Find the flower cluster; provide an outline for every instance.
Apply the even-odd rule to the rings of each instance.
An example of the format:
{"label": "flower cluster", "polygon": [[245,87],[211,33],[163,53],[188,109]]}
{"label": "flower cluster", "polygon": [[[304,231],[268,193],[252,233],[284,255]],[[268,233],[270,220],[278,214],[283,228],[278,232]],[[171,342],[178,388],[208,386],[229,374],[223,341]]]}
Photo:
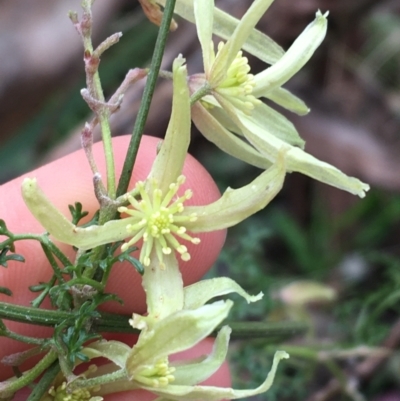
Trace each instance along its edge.
{"label": "flower cluster", "polygon": [[[40,189],[35,179],[25,179],[22,188],[23,196],[28,208],[54,238],[83,250],[123,240],[122,252],[134,245],[140,245],[140,260],[145,267],[142,284],[146,294],[147,312],[145,316],[133,314],[129,322],[133,328],[140,330],[139,340],[133,348],[116,341],[98,341],[86,346],[82,351],[90,360],[102,356],[111,362],[87,376],[71,383],[67,396],[65,383],[52,389],[49,394],[55,400],[79,399],[96,400],[109,393],[141,388],[152,392],[162,400],[214,400],[244,398],[267,391],[272,383],[279,361],[289,357],[283,350],[277,352],[266,380],[257,389],[241,390],[204,386],[200,384],[221,366],[227,353],[230,331],[226,325],[219,331],[211,354],[206,359],[175,363],[169,360],[170,355],[191,348],[215,330],[227,317],[233,303],[229,301],[208,302],[215,298],[235,291],[249,302],[260,300],[262,294],[251,296],[228,277],[205,280],[184,288],[176,256],[187,262],[191,258],[185,243],[199,244],[196,233],[214,231],[233,226],[265,207],[280,190],[287,172],[297,171],[362,197],[369,187],[358,180],[347,176],[332,166],[316,159],[303,150],[304,144],[293,125],[284,117],[262,102],[260,98],[265,97],[298,114],[305,114],[308,110],[302,101],[282,87],[308,60],[322,41],[327,28],[327,14],[317,13],[316,17],[285,54],[270,38],[253,29],[269,6],[272,0],[255,0],[240,22],[232,23],[232,18],[215,8],[213,0],[178,0],[176,12],[195,23],[203,54],[204,72],[188,77],[184,58],[178,57],[173,64],[173,104],[171,117],[165,137],[146,180],[136,183],[135,188],[120,199],[125,205],[118,208],[122,218],[98,226],[78,227],[68,221],[51,203]],[[185,202],[193,196],[190,189],[181,194],[181,186],[185,180],[182,171],[190,140],[191,118],[204,136],[226,152],[262,169],[258,177],[244,187],[235,190],[228,188],[219,200],[204,206],[186,206]],[[273,65],[255,76],[251,74],[247,58],[243,56],[242,48]],[[141,0],[149,13],[159,10],[157,4],[165,5],[161,0]],[[220,42],[215,53],[212,37],[213,32],[222,35],[226,42]],[[89,389],[98,390],[92,398]]]}

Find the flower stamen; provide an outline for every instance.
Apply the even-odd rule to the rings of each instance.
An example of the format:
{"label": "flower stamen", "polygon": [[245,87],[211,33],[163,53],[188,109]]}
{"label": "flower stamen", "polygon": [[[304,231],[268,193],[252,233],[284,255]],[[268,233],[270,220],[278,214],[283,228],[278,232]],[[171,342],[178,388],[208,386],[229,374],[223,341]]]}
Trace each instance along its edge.
{"label": "flower stamen", "polygon": [[173,374],[176,369],[173,367],[169,367],[168,359],[165,358],[158,361],[153,365],[147,366],[142,369],[133,379],[147,386],[158,388],[159,387],[164,387],[175,380],[175,378]]}
{"label": "flower stamen", "polygon": [[[243,57],[242,51],[238,51],[236,57],[229,67],[225,79],[214,89],[219,93],[228,97],[231,102],[245,113],[250,115],[253,108],[262,102],[251,94],[255,86],[254,76],[250,72],[250,68],[247,57]],[[225,43],[221,42],[218,45],[218,49],[217,58],[219,53],[223,48]]]}
{"label": "flower stamen", "polygon": [[137,182],[136,187],[142,200],[139,201],[129,195],[127,199],[133,208],[121,207],[117,210],[121,213],[126,213],[131,216],[131,223],[126,226],[126,231],[134,236],[120,248],[124,251],[143,238],[143,243],[140,255],[140,261],[147,267],[150,263],[150,254],[154,247],[161,266],[163,268],[163,255],[169,255],[174,250],[178,252],[184,261],[191,260],[186,246],[180,244],[177,237],[195,244],[200,242],[199,238],[193,237],[186,233],[185,222],[194,222],[197,218],[196,214],[184,215],[184,202],[191,198],[194,193],[190,190],[186,190],[183,196],[177,197],[177,193],[180,187],[185,181],[185,177],[181,174],[178,178],[176,183],[170,184],[167,192],[164,196],[155,179],[150,179],[150,189],[149,193],[146,191],[144,182]]}

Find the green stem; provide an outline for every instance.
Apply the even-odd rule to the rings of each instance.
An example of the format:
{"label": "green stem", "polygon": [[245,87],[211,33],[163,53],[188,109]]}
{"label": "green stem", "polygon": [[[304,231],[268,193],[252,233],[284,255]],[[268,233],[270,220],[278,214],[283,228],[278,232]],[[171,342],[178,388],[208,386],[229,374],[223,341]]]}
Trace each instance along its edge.
{"label": "green stem", "polygon": [[151,64],[150,70],[144,90],[142,101],[138,112],[129,146],[117,190],[117,196],[120,196],[127,192],[129,182],[131,177],[139,146],[148,114],[157,79],[159,74],[162,59],[169,30],[170,25],[172,18],[176,0],[167,0],[161,24],[157,38]]}
{"label": "green stem", "polygon": [[0,318],[13,321],[44,326],[54,326],[58,324],[64,320],[71,317],[71,313],[62,311],[40,309],[31,307],[26,307],[4,302],[0,302]]}
{"label": "green stem", "polygon": [[100,376],[88,379],[81,380],[77,380],[71,383],[69,387],[73,390],[79,388],[89,388],[101,386],[101,385],[127,379],[127,373],[125,369],[120,369],[120,370]]}
{"label": "green stem", "polygon": [[89,285],[94,288],[101,292],[104,291],[104,286],[100,283],[99,282],[94,280],[87,277],[83,278],[75,278],[69,281],[68,284],[69,285],[71,286],[76,285]]}
{"label": "green stem", "polygon": [[29,344],[42,346],[46,341],[46,339],[44,339],[32,337],[27,336],[16,333],[7,329],[7,330],[2,336],[18,341]]}
{"label": "green stem", "polygon": [[54,351],[50,351],[31,369],[22,376],[16,379],[0,383],[0,397],[5,398],[12,396],[15,392],[31,383],[45,370],[57,359],[57,353]]}
{"label": "green stem", "polygon": [[[102,138],[105,157],[107,170],[107,187],[108,195],[111,199],[115,199],[116,195],[115,165],[114,158],[112,143],[112,138],[110,125],[109,120],[109,110],[102,110],[99,114],[99,120],[101,128]],[[99,74],[97,71],[94,75],[93,80],[96,92],[99,97],[99,100],[104,101],[104,97]]]}
{"label": "green stem", "polygon": [[[110,112],[105,106],[97,114],[100,124],[103,144],[106,163],[107,175],[107,187],[108,195],[111,199],[115,199],[116,190],[114,154],[113,153],[111,131],[109,120]],[[93,72],[86,69],[86,76],[88,89],[92,97],[96,100],[104,103],[105,101],[98,68]],[[82,32],[83,42],[85,54],[92,56],[94,50],[91,35],[92,29],[90,28]],[[92,16],[91,11],[92,1],[83,1],[82,6],[87,14],[90,18],[90,25],[92,24]]]}
{"label": "green stem", "polygon": [[53,287],[55,283],[57,278],[55,274],[53,274],[53,276],[44,290],[41,292],[39,296],[32,301],[31,300],[31,305],[35,308],[39,308],[40,306],[43,302],[46,297],[49,293],[51,288]]}
{"label": "green stem", "polygon": [[50,251],[48,247],[43,244],[41,244],[44,253],[50,263],[51,266],[54,272],[54,274],[59,282],[61,284],[65,282],[63,275],[62,277],[62,272],[57,263],[54,257],[52,252]]}
{"label": "green stem", "polygon": [[47,369],[38,383],[36,384],[34,389],[26,401],[39,401],[42,397],[48,390],[55,379],[57,375],[60,371],[60,366],[58,361],[54,361],[52,365]]}
{"label": "green stem", "polygon": [[190,98],[190,104],[191,106],[203,97],[209,94],[211,90],[211,88],[208,83],[206,83],[201,87],[195,92],[194,92]]}
{"label": "green stem", "polygon": [[26,240],[35,240],[39,242],[50,250],[65,267],[71,265],[71,261],[67,257],[49,238],[47,234],[14,234],[11,239],[15,241]]}
{"label": "green stem", "polygon": [[[232,328],[232,338],[240,339],[253,338],[277,338],[286,339],[298,335],[302,335],[308,330],[308,326],[300,322],[267,323],[261,322],[224,322],[223,326],[227,324]],[[71,317],[71,313],[62,311],[46,310],[28,307],[18,306],[10,303],[0,302],[0,318],[32,324],[47,326],[54,326]],[[93,329],[97,332],[130,333],[138,333],[129,324],[130,315],[122,315],[106,313],[102,312],[100,318],[93,321]],[[220,328],[217,328],[213,334],[215,336]]]}

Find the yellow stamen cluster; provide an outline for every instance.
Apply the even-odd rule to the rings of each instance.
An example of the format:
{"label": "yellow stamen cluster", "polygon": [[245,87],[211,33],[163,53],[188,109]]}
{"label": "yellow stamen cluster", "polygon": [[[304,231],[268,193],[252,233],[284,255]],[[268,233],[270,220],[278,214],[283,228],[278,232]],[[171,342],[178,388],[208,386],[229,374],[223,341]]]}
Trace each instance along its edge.
{"label": "yellow stamen cluster", "polygon": [[[242,51],[239,51],[228,69],[226,77],[218,86],[215,90],[219,93],[228,97],[231,102],[237,107],[247,114],[251,114],[251,112],[255,106],[262,102],[254,96],[252,94],[255,84],[253,75],[249,74],[250,70],[247,57],[243,57]],[[224,46],[223,42],[218,43],[218,51],[217,56]]]}
{"label": "yellow stamen cluster", "polygon": [[62,384],[56,387],[52,387],[48,392],[51,397],[52,395],[52,401],[100,401],[104,398],[97,396],[93,397],[88,389],[76,389],[71,392],[68,392],[66,382],[63,382]]}
{"label": "yellow stamen cluster", "polygon": [[149,180],[150,188],[147,192],[144,182],[137,182],[136,187],[141,198],[140,202],[131,196],[127,196],[127,199],[133,208],[121,207],[117,211],[130,215],[130,222],[134,218],[132,223],[128,224],[126,228],[128,233],[134,236],[120,248],[124,251],[136,243],[142,238],[143,242],[142,248],[140,254],[140,261],[147,267],[150,263],[150,255],[154,246],[159,262],[163,268],[163,255],[168,255],[175,249],[181,256],[182,260],[188,261],[190,258],[187,247],[179,243],[177,237],[189,241],[194,244],[198,244],[201,239],[192,237],[186,233],[185,222],[192,222],[196,220],[197,216],[193,214],[185,216],[183,203],[192,197],[192,190],[186,190],[183,196],[176,196],[180,186],[185,182],[185,178],[182,174],[175,183],[170,184],[169,188],[165,196],[154,179]]}
{"label": "yellow stamen cluster", "polygon": [[173,374],[176,369],[173,367],[169,367],[168,358],[163,358],[155,363],[154,365],[148,366],[143,369],[136,375],[135,374],[134,380],[138,381],[146,386],[158,388],[167,386],[167,385],[175,380],[175,378]]}

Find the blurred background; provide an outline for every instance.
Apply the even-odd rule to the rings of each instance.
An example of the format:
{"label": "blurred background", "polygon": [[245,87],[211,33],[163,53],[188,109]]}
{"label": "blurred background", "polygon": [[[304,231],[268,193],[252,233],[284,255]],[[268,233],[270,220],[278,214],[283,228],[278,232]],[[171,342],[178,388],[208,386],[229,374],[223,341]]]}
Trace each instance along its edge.
{"label": "blurred background", "polygon": [[[281,364],[278,379],[268,395],[258,399],[311,401],[350,400],[400,401],[400,249],[399,245],[400,225],[400,2],[396,0],[276,0],[257,26],[286,49],[314,17],[316,10],[329,11],[329,29],[326,39],[308,64],[286,87],[306,101],[312,111],[306,118],[286,114],[296,125],[310,153],[371,185],[372,189],[363,201],[297,174],[289,175],[282,193],[269,207],[230,231],[225,249],[210,275],[230,275],[252,293],[263,291],[266,295],[262,302],[249,306],[237,300],[233,319],[276,322],[300,320],[311,326],[308,333],[285,340],[278,336],[267,339],[233,343],[231,358],[236,388],[259,385],[269,368],[273,351],[279,347],[290,351],[291,359]],[[0,6],[0,183],[47,162],[80,148],[80,131],[84,122],[91,119],[90,112],[79,92],[85,85],[80,38],[66,15],[69,9],[80,11],[80,0],[61,1],[45,0],[1,0]],[[138,3],[132,0],[96,1],[94,8],[94,44],[117,31],[123,31],[121,42],[104,54],[99,68],[106,97],[113,93],[130,68],[148,66],[158,29],[146,20]],[[259,171],[225,155],[194,131],[190,152],[208,168],[222,190],[247,184]],[[194,26],[178,19],[179,29],[170,34],[163,66],[167,70],[178,53],[182,53],[188,62],[189,73],[202,72],[200,52]],[[145,132],[160,137],[164,135],[170,112],[171,83],[160,79]],[[121,110],[112,119],[113,135],[130,134],[141,97],[143,84],[139,82],[127,92]],[[247,0],[219,0],[217,5],[240,18],[251,2]],[[254,73],[266,67],[256,60],[250,60]]]}

